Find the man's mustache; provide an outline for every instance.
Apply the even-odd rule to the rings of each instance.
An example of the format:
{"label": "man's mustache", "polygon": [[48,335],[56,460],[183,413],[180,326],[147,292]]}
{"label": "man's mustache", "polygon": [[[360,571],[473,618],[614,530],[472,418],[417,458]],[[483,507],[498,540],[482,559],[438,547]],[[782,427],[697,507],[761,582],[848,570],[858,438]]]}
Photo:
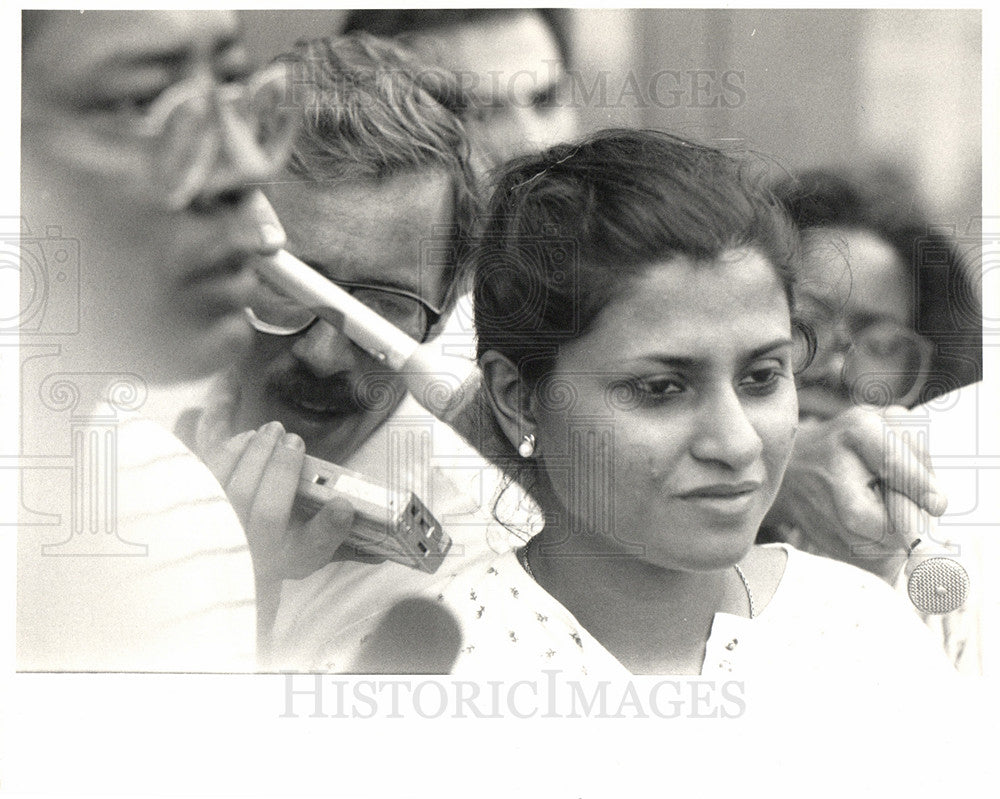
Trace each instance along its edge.
{"label": "man's mustache", "polygon": [[325,377],[318,377],[302,367],[296,367],[273,377],[268,382],[268,389],[281,398],[292,403],[302,403],[328,412],[349,413],[380,411],[393,407],[401,400],[406,390],[396,376],[379,371],[357,374],[342,372]]}

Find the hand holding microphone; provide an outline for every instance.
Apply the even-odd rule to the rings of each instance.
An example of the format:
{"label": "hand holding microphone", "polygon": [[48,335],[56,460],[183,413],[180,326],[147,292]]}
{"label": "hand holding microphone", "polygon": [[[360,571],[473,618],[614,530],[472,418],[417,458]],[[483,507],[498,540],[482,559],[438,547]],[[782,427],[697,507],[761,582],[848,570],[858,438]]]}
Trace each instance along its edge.
{"label": "hand holding microphone", "polygon": [[[923,537],[916,537],[909,541],[903,571],[907,586],[907,594],[917,610],[927,614],[946,614],[961,608],[967,602],[970,586],[970,579],[964,567],[952,557],[954,553],[948,548],[933,541],[928,533]],[[882,490],[883,500],[886,504],[890,518],[902,524],[907,515],[913,513],[914,509],[905,496],[897,492]],[[911,529],[915,526],[906,524]]]}
{"label": "hand holding microphone", "polygon": [[968,599],[970,583],[967,571],[953,556],[953,550],[937,542],[934,533],[936,525],[935,517],[944,512],[943,502],[933,515],[914,503],[913,498],[935,482],[926,440],[927,430],[908,430],[902,427],[899,432],[891,435],[893,420],[904,426],[915,418],[925,427],[930,421],[920,416],[919,408],[912,411],[900,408],[889,408],[885,414],[887,429],[884,459],[886,463],[908,464],[908,468],[898,469],[894,484],[890,485],[880,478],[874,481],[873,488],[879,492],[885,505],[892,531],[906,542],[906,560],[903,567],[903,575],[907,581],[907,593],[914,606],[924,614],[945,614],[962,608]]}
{"label": "hand holding microphone", "polygon": [[[930,563],[930,519],[945,512],[947,501],[932,470],[926,444],[925,416],[899,407],[883,409],[855,406],[827,420],[807,420],[800,424],[789,468],[766,522],[798,547],[863,568],[894,584],[902,568],[906,577],[914,578],[911,599],[924,612],[943,613],[963,604],[967,592],[960,589],[961,582],[942,581],[940,558],[933,558],[933,578],[929,580],[931,564],[916,571],[922,562]],[[949,561],[948,574],[959,574],[954,561]]]}

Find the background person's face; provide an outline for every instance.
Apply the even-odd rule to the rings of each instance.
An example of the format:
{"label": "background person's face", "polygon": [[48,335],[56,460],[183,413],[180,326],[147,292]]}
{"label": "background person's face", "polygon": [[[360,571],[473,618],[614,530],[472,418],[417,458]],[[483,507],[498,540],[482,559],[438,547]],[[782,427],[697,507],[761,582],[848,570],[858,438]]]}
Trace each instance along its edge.
{"label": "background person's face", "polygon": [[681,259],[653,266],[602,311],[590,333],[561,349],[554,372],[538,385],[536,393],[538,454],[546,474],[588,551],[621,553],[626,543],[641,546],[641,560],[665,568],[697,571],[722,568],[738,561],[752,546],[758,528],[777,491],[790,453],[798,420],[792,373],[789,309],[783,289],[770,263],[753,252],[739,251],[704,265]]}
{"label": "background person's face", "polygon": [[[89,12],[50,12],[24,52],[22,90],[22,214],[35,237],[59,236],[79,241],[80,297],[71,312],[79,315],[79,328],[63,343],[83,364],[100,371],[133,371],[154,382],[198,376],[222,366],[249,343],[249,330],[240,311],[256,281],[246,263],[249,256],[280,239],[280,232],[263,228],[269,212],[260,195],[250,193],[251,184],[269,175],[235,166],[215,176],[220,194],[202,198],[201,206],[169,209],[148,152],[126,133],[132,121],[166,92],[184,81],[201,80],[208,86],[243,80],[250,72],[249,58],[240,43],[234,15],[214,12]],[[74,330],[73,320],[49,319],[48,323]]]}
{"label": "background person's face", "polygon": [[[402,175],[383,182],[349,182],[321,184],[293,179],[270,187],[267,193],[288,235],[288,250],[333,280],[402,289],[419,296],[438,308],[445,292],[442,277],[443,265],[428,256],[444,234],[452,218],[452,186],[446,174],[431,169]],[[237,429],[253,428],[274,419],[305,440],[308,453],[338,463],[350,456],[393,411],[406,392],[401,376],[384,367],[328,323],[320,319],[303,333],[291,336],[254,335],[254,345],[239,374],[240,401],[236,416]]]}
{"label": "background person's face", "polygon": [[914,309],[913,286],[895,250],[886,241],[867,231],[834,228],[807,230],[803,237],[803,262],[797,289],[798,312],[817,334],[817,353],[811,364],[797,376],[801,416],[826,419],[858,403],[887,405],[909,392],[920,375],[920,354],[912,324]]}
{"label": "background person's face", "polygon": [[470,134],[478,150],[486,156],[504,160],[517,155],[541,150],[574,137],[577,131],[577,115],[561,92],[567,78],[555,38],[540,16],[528,12],[515,16],[502,16],[473,25],[442,29],[434,32],[436,56],[445,67],[459,74],[462,85],[471,89],[480,106],[478,113],[470,125]]}

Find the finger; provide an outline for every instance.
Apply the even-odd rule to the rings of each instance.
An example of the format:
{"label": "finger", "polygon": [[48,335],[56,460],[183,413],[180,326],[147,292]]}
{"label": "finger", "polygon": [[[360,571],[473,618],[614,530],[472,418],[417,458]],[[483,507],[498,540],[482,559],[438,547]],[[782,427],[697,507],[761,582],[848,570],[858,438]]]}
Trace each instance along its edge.
{"label": "finger", "polygon": [[237,462],[226,484],[226,490],[234,507],[245,515],[250,511],[268,461],[283,432],[283,426],[275,421],[263,425],[251,438]]}
{"label": "finger", "polygon": [[225,486],[230,480],[233,470],[251,439],[256,435],[256,431],[250,430],[233,437],[228,440],[219,442],[214,446],[199,454],[201,458],[213,473],[221,485]]}
{"label": "finger", "polygon": [[[902,406],[887,406],[881,410],[881,415],[889,428],[901,432],[907,432],[913,430],[913,420],[921,421],[926,424],[926,416],[918,415],[917,411],[908,409]],[[917,440],[912,436],[908,436],[910,445],[914,453],[921,461],[926,468],[933,473],[933,469],[929,451]]]}
{"label": "finger", "polygon": [[296,434],[284,433],[276,443],[265,465],[249,514],[249,523],[255,530],[261,530],[277,540],[283,536],[288,523],[301,473],[305,450],[304,440]]}
{"label": "finger", "polygon": [[912,543],[921,538],[926,538],[930,527],[930,517],[920,506],[905,495],[895,491],[887,490],[883,492],[890,524],[901,551],[908,553]]}
{"label": "finger", "polygon": [[866,466],[885,488],[905,495],[929,513],[941,516],[947,505],[947,499],[929,465],[929,459],[925,450],[914,438],[911,430],[896,431],[879,417],[867,414],[856,418],[858,423],[848,428],[846,435],[849,444],[862,460]]}
{"label": "finger", "polygon": [[887,537],[877,544],[878,550],[863,550],[867,560],[859,565],[877,574],[892,585],[906,563],[911,546],[917,537],[928,516],[920,507],[905,495],[894,491],[882,489],[883,498],[887,511]]}
{"label": "finger", "polygon": [[843,480],[834,487],[834,502],[836,525],[841,541],[848,546],[854,546],[861,542],[880,542],[890,534],[888,515],[880,492],[876,486],[874,490],[867,472],[851,474],[851,470],[845,470]]}
{"label": "finger", "polygon": [[325,556],[328,562],[349,537],[355,517],[355,511],[350,502],[344,497],[334,497],[321,508],[305,527],[304,536],[311,548]]}
{"label": "finger", "polygon": [[909,548],[903,530],[906,526],[904,515],[899,516],[903,527],[898,526],[893,520],[885,494],[890,496],[892,505],[900,514],[905,514],[908,508],[917,508],[910,500],[897,492],[885,492],[878,483],[866,489],[872,498],[868,501],[863,501],[860,496],[856,498],[854,526],[849,530],[842,527],[841,534],[846,536],[841,543],[846,553],[836,557],[879,576],[891,583],[903,565]]}

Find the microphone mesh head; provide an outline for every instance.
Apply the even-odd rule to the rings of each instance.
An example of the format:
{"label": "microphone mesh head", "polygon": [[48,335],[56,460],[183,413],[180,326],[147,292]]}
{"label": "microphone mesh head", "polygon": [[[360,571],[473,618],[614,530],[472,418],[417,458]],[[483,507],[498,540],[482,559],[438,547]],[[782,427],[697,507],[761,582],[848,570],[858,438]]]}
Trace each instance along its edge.
{"label": "microphone mesh head", "polygon": [[922,612],[930,614],[941,614],[948,613],[963,606],[967,600],[970,582],[966,570],[954,560],[941,557],[933,557],[919,564],[910,575],[908,582],[908,594],[914,606]]}

